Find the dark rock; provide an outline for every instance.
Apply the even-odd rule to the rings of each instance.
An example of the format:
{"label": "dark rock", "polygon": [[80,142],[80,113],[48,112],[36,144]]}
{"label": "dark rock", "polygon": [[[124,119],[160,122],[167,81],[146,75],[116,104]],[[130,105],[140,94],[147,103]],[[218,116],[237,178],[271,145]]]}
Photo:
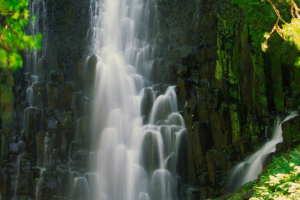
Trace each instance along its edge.
{"label": "dark rock", "polygon": [[274,152],[270,152],[272,153],[269,153],[265,155],[263,155],[261,159],[262,167],[264,170],[266,168],[268,164],[269,164],[273,161],[273,157],[272,157],[274,154]]}
{"label": "dark rock", "polygon": [[285,148],[284,143],[277,143],[276,146],[276,151],[274,152],[278,153],[282,152]]}
{"label": "dark rock", "polygon": [[51,73],[51,81],[56,82],[59,84],[63,84],[64,82],[64,76],[65,76],[63,71],[60,69],[55,69],[57,70],[53,70]]}

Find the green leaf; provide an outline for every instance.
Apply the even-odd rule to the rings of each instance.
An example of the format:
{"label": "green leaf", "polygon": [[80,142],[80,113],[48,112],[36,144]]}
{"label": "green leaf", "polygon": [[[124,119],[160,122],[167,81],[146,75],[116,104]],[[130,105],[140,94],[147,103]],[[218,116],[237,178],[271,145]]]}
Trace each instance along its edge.
{"label": "green leaf", "polygon": [[18,10],[17,13],[16,11],[12,17],[14,19],[18,19],[20,16],[20,12]]}

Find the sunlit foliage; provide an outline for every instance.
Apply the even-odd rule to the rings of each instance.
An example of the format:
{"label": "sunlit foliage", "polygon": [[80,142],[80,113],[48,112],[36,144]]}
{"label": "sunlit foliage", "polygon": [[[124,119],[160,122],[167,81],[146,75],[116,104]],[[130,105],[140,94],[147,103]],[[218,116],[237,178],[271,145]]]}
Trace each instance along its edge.
{"label": "sunlit foliage", "polygon": [[[283,62],[289,64],[291,61],[293,65],[295,61],[297,61],[295,64],[300,66],[299,57],[295,54],[298,54],[300,47],[299,41],[300,35],[300,25],[299,21],[300,19],[299,10],[297,5],[300,5],[300,0],[232,0],[232,3],[237,4],[243,9],[245,19],[249,27],[249,33],[251,36],[252,44],[258,49],[260,48],[264,51],[270,51]],[[287,54],[293,54],[292,58],[285,59]]]}
{"label": "sunlit foliage", "polygon": [[260,181],[254,185],[253,189],[255,190],[254,194],[250,200],[277,199],[275,200],[282,199],[300,199],[300,148],[298,145],[294,150],[283,155],[277,158],[274,158],[274,160],[267,168],[266,172],[260,176]]}
{"label": "sunlit foliage", "polygon": [[30,18],[30,11],[26,7],[28,6],[29,0],[0,0],[0,67],[4,68],[8,67],[12,69],[16,69],[23,66],[23,62],[22,58],[20,54],[20,50],[25,50],[27,49],[31,51],[34,49],[40,49],[41,45],[42,35],[38,34],[35,36],[29,36],[24,33],[24,29],[28,24],[29,19],[31,18],[31,21],[34,22],[34,16]]}

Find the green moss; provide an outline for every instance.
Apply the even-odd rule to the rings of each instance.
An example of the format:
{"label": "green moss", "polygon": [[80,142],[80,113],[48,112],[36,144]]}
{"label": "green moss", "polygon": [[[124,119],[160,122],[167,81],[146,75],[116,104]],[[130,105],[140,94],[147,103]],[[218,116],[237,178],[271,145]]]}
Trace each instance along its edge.
{"label": "green moss", "polygon": [[233,50],[232,65],[232,69],[234,78],[234,82],[235,84],[239,84],[239,62],[238,51],[237,42],[235,41],[233,46]]}
{"label": "green moss", "polygon": [[219,36],[217,39],[218,49],[217,51],[219,60],[216,61],[216,66],[215,77],[216,79],[221,81],[223,78],[223,56],[224,58],[223,51],[221,49],[221,42]]}
{"label": "green moss", "polygon": [[233,144],[237,144],[239,142],[240,136],[240,124],[238,114],[236,110],[236,105],[232,104],[231,106],[230,104],[230,108],[231,108],[229,112],[230,116],[231,124],[232,138],[232,142]]}
{"label": "green moss", "polygon": [[253,84],[253,101],[255,104],[255,105],[257,108],[259,115],[264,116],[268,115],[267,114],[267,103],[266,92],[265,79],[263,65],[263,61],[262,54],[260,53],[258,54],[251,55],[251,57],[253,68],[253,75],[254,79]]}
{"label": "green moss", "polygon": [[237,85],[236,87],[229,87],[229,91],[230,97],[234,98],[235,99],[239,99],[240,97],[238,90],[239,89]]}
{"label": "green moss", "polygon": [[[68,116],[66,119],[65,124],[66,122],[67,133],[74,133],[75,130],[74,123],[71,116]],[[70,113],[71,115],[71,112]]]}
{"label": "green moss", "polygon": [[244,24],[243,30],[241,35],[241,39],[242,49],[243,50],[245,49],[248,43],[249,34],[248,33],[248,25],[246,24]]}
{"label": "green moss", "polygon": [[257,144],[258,136],[257,135],[253,135],[252,137],[251,135],[252,144]]}

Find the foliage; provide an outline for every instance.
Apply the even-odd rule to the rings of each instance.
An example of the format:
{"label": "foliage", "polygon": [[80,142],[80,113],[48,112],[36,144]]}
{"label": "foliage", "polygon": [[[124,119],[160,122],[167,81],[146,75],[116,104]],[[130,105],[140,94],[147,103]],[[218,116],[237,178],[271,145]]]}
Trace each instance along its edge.
{"label": "foliage", "polygon": [[[254,46],[258,49],[260,48],[264,51],[268,50],[269,53],[273,54],[277,57],[283,62],[288,64],[292,64],[296,61],[295,65],[300,65],[299,58],[297,58],[297,54],[300,48],[299,40],[300,36],[300,26],[299,19],[298,8],[296,3],[300,3],[299,0],[294,1],[292,0],[254,0],[256,1],[248,0],[232,0],[232,3],[237,4],[244,10],[244,16],[247,23],[249,27],[249,33],[251,36],[251,41]],[[272,34],[276,32],[279,34]],[[270,37],[272,39],[269,41]],[[289,52],[289,55],[286,53]]]}
{"label": "foliage", "polygon": [[300,145],[293,150],[277,158],[274,158],[274,160],[271,164],[267,166],[266,172],[260,176],[258,184],[254,184],[254,188],[255,192],[250,200],[273,199],[300,199]]}
{"label": "foliage", "polygon": [[[29,36],[24,33],[24,27],[28,25],[28,21],[30,17],[30,13],[27,8],[29,0],[0,0],[0,67],[3,68],[8,67],[12,69],[16,69],[22,67],[23,61],[19,51],[27,49],[31,51],[34,49],[40,49],[42,36],[40,33],[35,36]],[[34,15],[30,20],[34,21]]]}

